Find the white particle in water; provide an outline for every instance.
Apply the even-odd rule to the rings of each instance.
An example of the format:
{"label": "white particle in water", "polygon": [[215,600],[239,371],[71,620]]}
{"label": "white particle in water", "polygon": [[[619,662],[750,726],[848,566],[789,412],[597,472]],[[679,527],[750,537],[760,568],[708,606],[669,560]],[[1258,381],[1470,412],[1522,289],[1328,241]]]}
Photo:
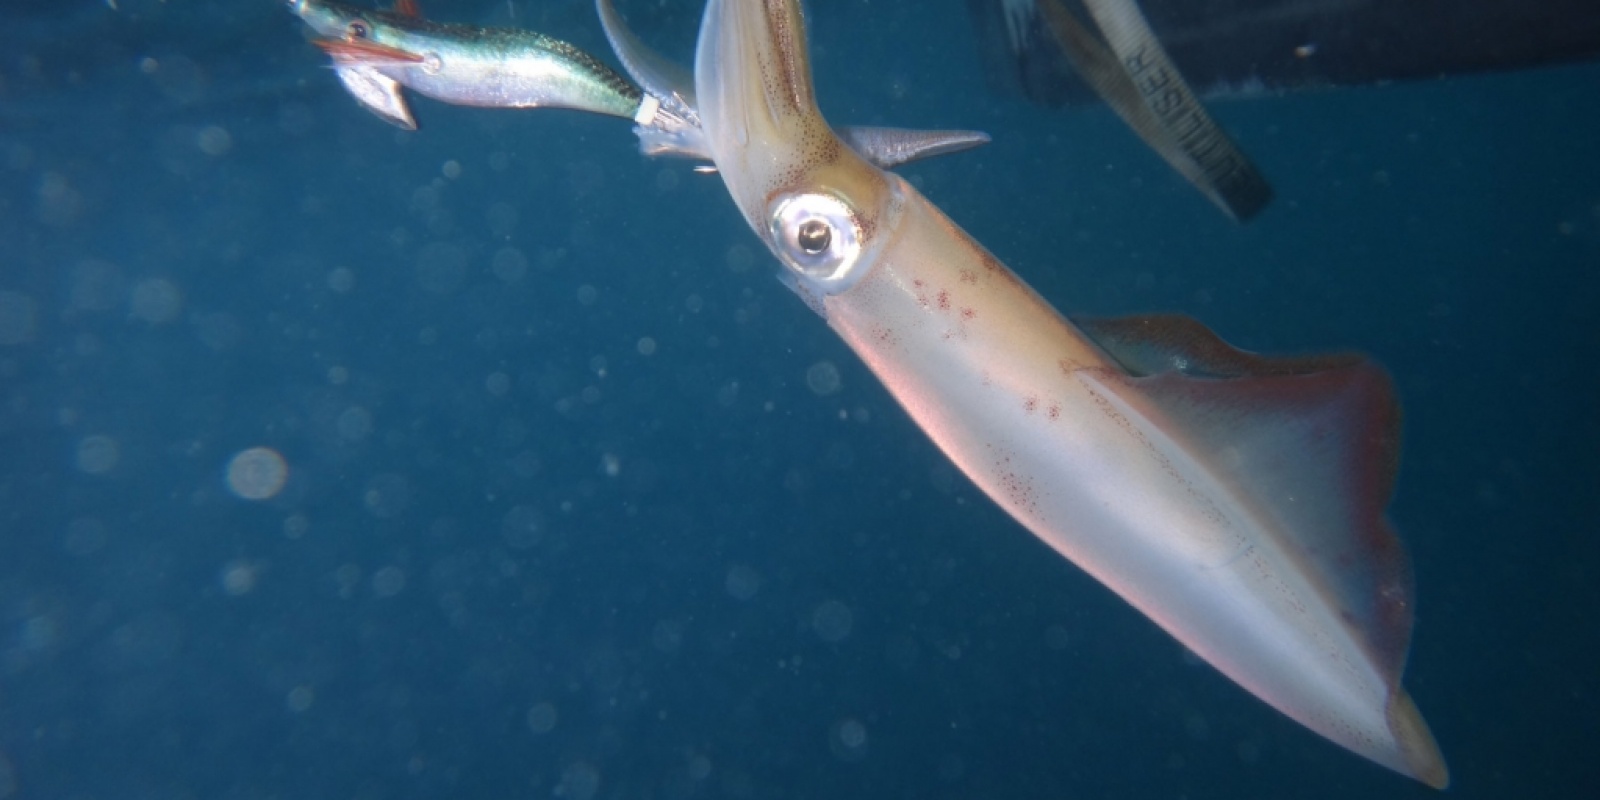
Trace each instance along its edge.
{"label": "white particle in water", "polygon": [[817,606],[812,613],[811,624],[814,631],[822,640],[832,643],[840,642],[849,636],[853,627],[853,614],[847,606],[836,600],[828,600]]}
{"label": "white particle in water", "polygon": [[27,343],[34,338],[37,321],[37,309],[35,301],[30,296],[10,291],[0,291],[0,345],[15,345]]}
{"label": "white particle in water", "polygon": [[1045,634],[1045,643],[1047,648],[1054,651],[1064,651],[1070,646],[1070,636],[1065,627],[1058,624],[1047,627]]}
{"label": "white particle in water", "polygon": [[832,729],[830,739],[830,748],[836,757],[844,761],[858,761],[866,756],[868,741],[868,734],[865,725],[859,720],[852,718],[845,718],[836,723]]}
{"label": "white particle in water", "polygon": [[856,719],[846,719],[839,725],[839,737],[842,744],[851,749],[858,749],[866,744],[867,738],[865,726]]}
{"label": "white particle in water", "polygon": [[219,578],[225,592],[230,595],[236,597],[250,593],[256,586],[258,575],[258,571],[255,565],[247,561],[235,560],[223,565]]}
{"label": "white particle in water", "polygon": [[507,545],[515,549],[526,549],[537,545],[542,538],[544,525],[542,515],[534,506],[518,505],[510,509],[501,520],[501,535]]}
{"label": "white particle in water", "polygon": [[529,709],[526,716],[527,725],[534,734],[544,734],[550,732],[556,726],[558,714],[555,708],[550,702],[540,702]]}
{"label": "white particle in water", "polygon": [[120,457],[120,451],[117,442],[108,436],[98,435],[90,435],[81,440],[77,450],[77,466],[81,471],[91,474],[104,474],[114,468]]}
{"label": "white particle in water", "polygon": [[100,550],[106,544],[107,534],[104,523],[94,517],[78,517],[67,523],[64,541],[64,548],[68,554],[81,557],[92,555]]}
{"label": "white particle in water", "polygon": [[393,473],[378,475],[369,481],[362,500],[371,513],[380,518],[392,518],[401,514],[409,504],[410,494],[409,481],[403,476]]}
{"label": "white particle in water", "polygon": [[372,428],[371,413],[361,406],[351,406],[340,413],[335,424],[337,431],[342,439],[352,442],[359,441],[370,435]]}
{"label": "white particle in water", "polygon": [[422,247],[416,258],[416,273],[419,284],[427,291],[437,294],[447,294],[454,291],[465,278],[471,256],[464,247],[451,242],[435,241]]}
{"label": "white particle in water", "polygon": [[169,323],[178,318],[182,308],[182,294],[178,287],[170,281],[159,278],[138,281],[130,294],[130,317],[153,325]]}
{"label": "white particle in water", "polygon": [[555,791],[568,800],[591,800],[597,792],[600,782],[600,774],[594,766],[585,761],[578,761],[571,764],[564,770],[560,784]]}
{"label": "white particle in water", "polygon": [[300,685],[291,690],[286,697],[286,703],[289,709],[296,713],[304,713],[310,709],[315,699],[315,693],[312,687],[305,685]]}
{"label": "white particle in water", "polygon": [[729,247],[725,254],[725,262],[730,271],[737,273],[748,271],[755,264],[755,255],[751,248],[742,244],[736,244]]}
{"label": "white particle in water", "polygon": [[69,303],[74,311],[103,311],[119,306],[124,297],[125,283],[121,268],[110,262],[92,258],[79,261],[68,271]]}
{"label": "white particle in water", "polygon": [[504,247],[495,252],[491,261],[491,269],[494,275],[505,283],[514,283],[522,279],[528,270],[528,261],[522,251],[514,247]]}
{"label": "white particle in water", "polygon": [[702,781],[709,777],[712,771],[712,762],[706,755],[695,755],[690,761],[688,768],[689,777],[693,780],[698,781]]}
{"label": "white particle in water", "polygon": [[372,586],[374,594],[380,598],[392,597],[400,593],[406,585],[406,577],[404,571],[399,567],[391,565],[380,568],[372,575]]}
{"label": "white particle in water", "polygon": [[288,476],[288,466],[280,454],[268,447],[255,447],[238,452],[229,462],[226,469],[226,482],[231,491],[240,498],[251,500],[264,500],[276,496],[285,484]]}
{"label": "white particle in water", "polygon": [[329,272],[326,280],[328,288],[337,293],[347,293],[354,288],[356,280],[356,273],[349,267],[341,266],[335,268]]}
{"label": "white particle in water", "polygon": [[497,397],[503,397],[509,392],[511,384],[510,378],[506,373],[498,371],[490,374],[486,379],[485,386],[488,392]]}
{"label": "white particle in water", "polygon": [[297,539],[303,537],[309,530],[309,521],[305,515],[296,513],[289,516],[284,520],[282,527],[283,533],[287,539]]}
{"label": "white particle in water", "polygon": [[743,601],[751,600],[759,591],[762,580],[760,574],[752,567],[737,563],[730,568],[725,579],[725,588],[729,595],[738,600]]}
{"label": "white particle in water", "polygon": [[839,370],[831,361],[823,360],[812,364],[806,371],[805,380],[808,387],[813,393],[819,396],[826,396],[836,392],[840,389],[841,381]]}
{"label": "white particle in water", "polygon": [[678,651],[682,646],[685,634],[685,623],[680,620],[662,620],[657,622],[652,631],[652,643],[659,652],[670,655]]}
{"label": "white particle in water", "polygon": [[197,145],[201,151],[210,156],[217,157],[224,155],[230,151],[233,143],[231,136],[227,130],[219,126],[209,125],[199,130],[196,139]]}

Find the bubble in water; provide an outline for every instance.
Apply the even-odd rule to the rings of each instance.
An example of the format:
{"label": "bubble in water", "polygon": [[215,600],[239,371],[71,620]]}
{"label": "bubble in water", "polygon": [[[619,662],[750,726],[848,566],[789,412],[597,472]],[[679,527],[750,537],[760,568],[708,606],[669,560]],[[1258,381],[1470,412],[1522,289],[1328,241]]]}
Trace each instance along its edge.
{"label": "bubble in water", "polygon": [[232,596],[241,596],[249,593],[256,587],[258,576],[258,568],[248,561],[236,560],[226,563],[220,572],[219,579],[225,592]]}
{"label": "bubble in water", "polygon": [[861,721],[853,718],[845,718],[836,723],[831,730],[830,741],[830,749],[835,756],[845,761],[858,761],[866,756],[868,741],[867,729]]}
{"label": "bubble in water", "polygon": [[80,517],[72,520],[67,524],[64,540],[64,548],[68,554],[81,557],[91,555],[100,550],[108,539],[105,525],[99,520],[92,517]]}
{"label": "bubble in water", "polygon": [[18,642],[24,650],[41,651],[51,647],[58,641],[58,630],[56,622],[49,617],[42,615],[36,615],[29,618],[22,624]]}
{"label": "bubble in water", "polygon": [[814,631],[822,640],[832,643],[840,642],[849,636],[853,627],[853,614],[847,606],[836,600],[828,600],[817,606],[812,613],[811,624]]}
{"label": "bubble in water", "polygon": [[528,262],[521,250],[513,247],[504,247],[497,251],[492,258],[491,267],[493,274],[502,281],[506,283],[514,283],[522,279],[528,270]]}
{"label": "bubble in water", "polygon": [[119,447],[116,441],[108,436],[92,435],[82,439],[78,445],[76,460],[78,468],[88,474],[104,474],[114,468],[120,457]]}
{"label": "bubble in water", "polygon": [[227,130],[219,126],[211,125],[200,129],[196,138],[197,145],[201,151],[210,156],[216,157],[224,155],[230,151],[233,143],[231,136]]}
{"label": "bubble in water", "polygon": [[485,383],[485,387],[493,396],[502,397],[508,393],[511,387],[511,381],[510,376],[503,372],[494,372],[487,377]]}
{"label": "bubble in water", "polygon": [[5,800],[14,796],[18,790],[18,785],[15,774],[15,768],[4,753],[0,751],[0,800]]}
{"label": "bubble in water", "polygon": [[340,413],[335,423],[337,431],[342,439],[353,442],[361,440],[370,435],[372,428],[371,413],[361,406],[352,406]]}
{"label": "bubble in water", "polygon": [[702,781],[709,777],[712,771],[712,762],[708,757],[702,754],[698,754],[691,758],[688,767],[688,774],[691,779],[697,781]]}
{"label": "bubble in water", "polygon": [[286,697],[286,705],[292,712],[303,713],[310,709],[315,700],[315,693],[313,687],[306,685],[300,685],[291,690]]}
{"label": "bubble in water", "polygon": [[425,245],[418,254],[416,264],[416,273],[418,281],[425,290],[438,294],[446,294],[455,290],[466,276],[470,256],[466,249],[453,243],[436,241]]}
{"label": "bubble in water", "polygon": [[839,725],[839,737],[842,744],[851,749],[857,749],[865,745],[867,740],[865,726],[856,719],[847,719]]}
{"label": "bubble in water", "polygon": [[646,336],[639,339],[637,343],[637,350],[641,355],[648,356],[653,355],[657,349],[657,342],[651,337]]}
{"label": "bubble in water", "polygon": [[380,598],[392,597],[400,593],[406,585],[406,576],[402,569],[392,564],[381,568],[372,575],[372,586],[374,594]]}
{"label": "bubble in water", "polygon": [[305,515],[296,513],[289,516],[284,520],[282,527],[283,533],[286,538],[293,539],[297,539],[303,537],[309,530],[309,521]]}
{"label": "bubble in water", "polygon": [[154,325],[172,322],[179,316],[183,303],[182,294],[178,287],[170,281],[159,278],[140,280],[134,287],[130,296],[130,314],[132,318]]}
{"label": "bubble in water", "polygon": [[960,780],[965,774],[965,762],[959,755],[947,754],[942,758],[937,771],[940,778],[947,782],[954,782]]}
{"label": "bubble in water", "polygon": [[488,223],[491,231],[501,237],[510,237],[517,227],[519,215],[517,207],[505,202],[496,202],[491,204],[487,212]]}
{"label": "bubble in water", "polygon": [[291,101],[283,104],[278,110],[277,123],[280,130],[292,136],[303,136],[311,131],[315,122],[315,116],[310,106],[303,103]]}
{"label": "bubble in water", "polygon": [[70,304],[74,310],[87,311],[105,311],[116,307],[123,301],[125,282],[120,267],[107,261],[95,259],[86,259],[74,265],[69,274]]}
{"label": "bubble in water", "polygon": [[561,796],[570,800],[591,800],[597,792],[600,782],[600,774],[594,766],[585,761],[578,761],[571,764],[564,770],[560,784],[556,790]]}
{"label": "bubble in water", "polygon": [[234,317],[225,312],[215,312],[192,317],[198,336],[203,344],[212,350],[221,351],[229,348],[236,344],[243,334],[242,326]]}
{"label": "bubble in water", "polygon": [[543,534],[543,523],[542,514],[532,506],[518,505],[508,511],[502,521],[502,536],[507,545],[515,549],[525,549],[537,545]]}
{"label": "bubble in water", "polygon": [[347,293],[355,287],[356,275],[354,271],[348,267],[340,266],[330,271],[327,277],[327,284],[329,289],[337,293]]}
{"label": "bubble in water", "polygon": [[672,654],[678,651],[682,646],[685,634],[685,623],[680,620],[662,620],[657,622],[652,631],[652,643],[657,650],[665,654]]}
{"label": "bubble in water", "polygon": [[14,345],[27,343],[34,338],[37,321],[37,310],[35,301],[29,296],[12,291],[0,291],[0,345]]}
{"label": "bubble in water", "polygon": [[526,717],[527,724],[531,731],[537,734],[544,734],[552,731],[557,722],[557,712],[554,706],[548,702],[539,702],[528,710]]}
{"label": "bubble in water", "polygon": [[742,244],[736,244],[729,247],[725,255],[725,262],[730,270],[736,273],[748,271],[755,263],[755,255],[751,248]]}
{"label": "bubble in water", "polygon": [[737,563],[730,568],[725,579],[725,588],[729,595],[738,600],[746,601],[754,597],[759,590],[762,580],[760,574],[752,567]]}
{"label": "bubble in water", "polygon": [[238,452],[228,463],[226,471],[226,482],[232,492],[241,498],[251,500],[264,500],[276,496],[285,484],[288,476],[288,466],[280,454],[268,447],[255,447]]}
{"label": "bubble in water", "polygon": [[807,370],[805,378],[808,388],[815,394],[821,396],[833,394],[840,389],[841,379],[838,368],[830,361],[824,360],[812,364]]}
{"label": "bubble in water", "polygon": [[1071,642],[1071,638],[1066,628],[1058,624],[1047,627],[1045,634],[1045,643],[1047,648],[1054,651],[1066,650]]}
{"label": "bubble in water", "polygon": [[78,218],[83,209],[82,196],[67,177],[52,171],[47,171],[41,177],[37,186],[38,206],[38,218],[43,222],[53,225],[63,225],[72,223]]}
{"label": "bubble in water", "polygon": [[364,502],[369,511],[379,518],[393,518],[402,513],[409,504],[410,494],[409,481],[403,476],[393,473],[378,475],[369,481],[363,497]]}

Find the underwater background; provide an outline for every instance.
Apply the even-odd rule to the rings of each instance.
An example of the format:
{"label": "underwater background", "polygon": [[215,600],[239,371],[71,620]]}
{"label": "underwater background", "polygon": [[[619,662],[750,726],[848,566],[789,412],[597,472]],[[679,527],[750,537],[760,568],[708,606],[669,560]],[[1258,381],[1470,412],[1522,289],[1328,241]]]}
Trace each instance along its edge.
{"label": "underwater background", "polygon": [[[0,800],[102,798],[1424,798],[1436,793],[1341,750],[1250,697],[1028,534],[960,477],[817,316],[787,290],[715,177],[639,156],[626,122],[559,111],[484,111],[415,100],[420,132],[391,129],[349,99],[281,2],[11,1],[0,18]],[[1271,353],[1356,348],[1389,367],[1405,405],[1405,451],[1392,513],[1414,561],[1419,607],[1407,681],[1453,768],[1452,798],[1600,797],[1600,378],[1600,102],[1600,65],[1213,102],[1211,110],[1274,182],[1278,200],[1250,226],[1231,224],[1102,109],[1048,110],[988,92],[960,0],[810,0],[811,43],[822,110],[835,122],[987,130],[993,144],[899,170],[1066,314],[1191,313],[1238,346]],[[423,9],[440,20],[532,27],[611,60],[589,2],[432,2]],[[701,4],[644,0],[620,4],[648,40],[687,60]]]}

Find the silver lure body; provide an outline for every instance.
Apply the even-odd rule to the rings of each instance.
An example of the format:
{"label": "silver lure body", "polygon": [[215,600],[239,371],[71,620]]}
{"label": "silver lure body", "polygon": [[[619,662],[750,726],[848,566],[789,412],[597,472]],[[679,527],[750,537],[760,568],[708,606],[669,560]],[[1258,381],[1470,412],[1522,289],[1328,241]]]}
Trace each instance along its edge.
{"label": "silver lure body", "polygon": [[[500,108],[566,108],[630,119],[638,113],[644,94],[631,81],[573,45],[533,31],[435,22],[408,15],[368,10],[324,0],[289,0],[290,9],[323,39],[318,43],[332,55],[348,89],[347,69],[361,72],[359,84],[368,90],[351,94],[378,115],[402,127],[416,128],[402,100],[396,100],[399,85],[448,104]],[[374,76],[394,82],[389,93],[378,91],[383,82]]]}

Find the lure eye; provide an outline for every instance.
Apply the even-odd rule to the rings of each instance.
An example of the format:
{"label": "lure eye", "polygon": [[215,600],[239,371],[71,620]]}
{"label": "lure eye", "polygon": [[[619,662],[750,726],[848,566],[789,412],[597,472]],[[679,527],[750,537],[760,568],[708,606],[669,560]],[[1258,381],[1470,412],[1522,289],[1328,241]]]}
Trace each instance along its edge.
{"label": "lure eye", "polygon": [[862,230],[855,210],[836,196],[824,194],[784,195],[776,200],[769,215],[769,230],[775,251],[786,267],[817,289],[826,293],[841,291],[854,281],[851,272],[862,251]]}
{"label": "lure eye", "polygon": [[350,39],[366,39],[370,33],[370,27],[365,21],[357,19],[348,23],[347,28],[347,34]]}

